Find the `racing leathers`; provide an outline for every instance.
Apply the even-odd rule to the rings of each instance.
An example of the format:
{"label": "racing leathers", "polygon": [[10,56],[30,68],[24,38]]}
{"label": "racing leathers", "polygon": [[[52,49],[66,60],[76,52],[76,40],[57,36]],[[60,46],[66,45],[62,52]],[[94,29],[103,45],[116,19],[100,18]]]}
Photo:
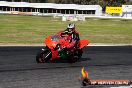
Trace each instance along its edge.
{"label": "racing leathers", "polygon": [[62,36],[68,35],[67,38],[68,39],[69,39],[70,44],[65,47],[68,49],[78,48],[79,44],[79,39],[80,41],[79,35],[80,34],[76,31],[70,33],[66,31],[62,31],[57,34],[61,36],[64,37]]}

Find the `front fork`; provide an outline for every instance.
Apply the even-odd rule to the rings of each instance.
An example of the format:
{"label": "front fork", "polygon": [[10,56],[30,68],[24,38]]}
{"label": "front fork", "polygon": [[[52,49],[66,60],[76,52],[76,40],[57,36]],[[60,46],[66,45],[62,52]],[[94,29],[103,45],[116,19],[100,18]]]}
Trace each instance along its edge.
{"label": "front fork", "polygon": [[46,53],[46,55],[44,55],[44,57],[47,61],[49,58],[52,59],[50,57],[52,52],[50,50],[42,48],[43,53]]}

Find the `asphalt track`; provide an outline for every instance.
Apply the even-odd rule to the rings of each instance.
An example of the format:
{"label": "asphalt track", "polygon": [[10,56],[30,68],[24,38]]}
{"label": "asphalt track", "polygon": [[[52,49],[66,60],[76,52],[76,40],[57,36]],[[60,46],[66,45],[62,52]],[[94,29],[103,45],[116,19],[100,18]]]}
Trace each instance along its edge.
{"label": "asphalt track", "polygon": [[127,79],[132,80],[132,46],[90,46],[85,48],[83,56],[81,60],[77,62],[72,64],[68,63],[65,61],[57,61],[53,63],[49,63],[39,64],[36,63],[35,59],[36,53],[43,47],[26,47],[22,46],[12,47],[2,47],[1,45],[0,50],[0,88],[80,88],[81,86],[79,81],[78,80],[81,75],[81,69],[84,65],[85,69],[89,72],[89,78],[92,79]]}

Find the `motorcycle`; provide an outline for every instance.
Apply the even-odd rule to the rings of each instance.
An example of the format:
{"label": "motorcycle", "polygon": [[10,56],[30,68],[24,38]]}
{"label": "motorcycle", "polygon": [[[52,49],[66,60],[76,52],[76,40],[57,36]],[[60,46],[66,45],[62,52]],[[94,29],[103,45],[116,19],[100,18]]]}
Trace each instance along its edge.
{"label": "motorcycle", "polygon": [[66,46],[70,44],[69,40],[65,37],[60,36],[56,34],[57,35],[48,36],[44,41],[46,46],[45,47],[41,49],[41,51],[37,53],[36,58],[37,63],[41,63],[50,62],[54,61],[58,59],[66,59],[69,61],[67,62],[73,63],[77,61],[81,58],[83,52],[82,49],[89,44],[89,41],[87,40],[79,40],[77,45],[79,46],[77,47],[72,48],[74,49],[67,49]]}

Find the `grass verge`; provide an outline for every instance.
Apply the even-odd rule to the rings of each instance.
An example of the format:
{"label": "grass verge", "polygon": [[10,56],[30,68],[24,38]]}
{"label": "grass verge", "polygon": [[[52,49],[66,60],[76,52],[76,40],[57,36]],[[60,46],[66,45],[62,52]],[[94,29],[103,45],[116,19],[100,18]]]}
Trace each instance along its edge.
{"label": "grass verge", "polygon": [[[0,15],[0,44],[38,44],[42,44],[44,39],[46,36],[54,34],[66,28],[67,24],[71,22],[62,22],[60,18],[47,17],[29,16],[11,15]],[[81,22],[83,21],[74,22],[76,25],[76,29],[79,31],[81,39],[89,39],[91,43],[103,43],[122,44],[132,44],[132,20],[114,19],[105,19],[91,18],[87,18],[86,21]]]}

